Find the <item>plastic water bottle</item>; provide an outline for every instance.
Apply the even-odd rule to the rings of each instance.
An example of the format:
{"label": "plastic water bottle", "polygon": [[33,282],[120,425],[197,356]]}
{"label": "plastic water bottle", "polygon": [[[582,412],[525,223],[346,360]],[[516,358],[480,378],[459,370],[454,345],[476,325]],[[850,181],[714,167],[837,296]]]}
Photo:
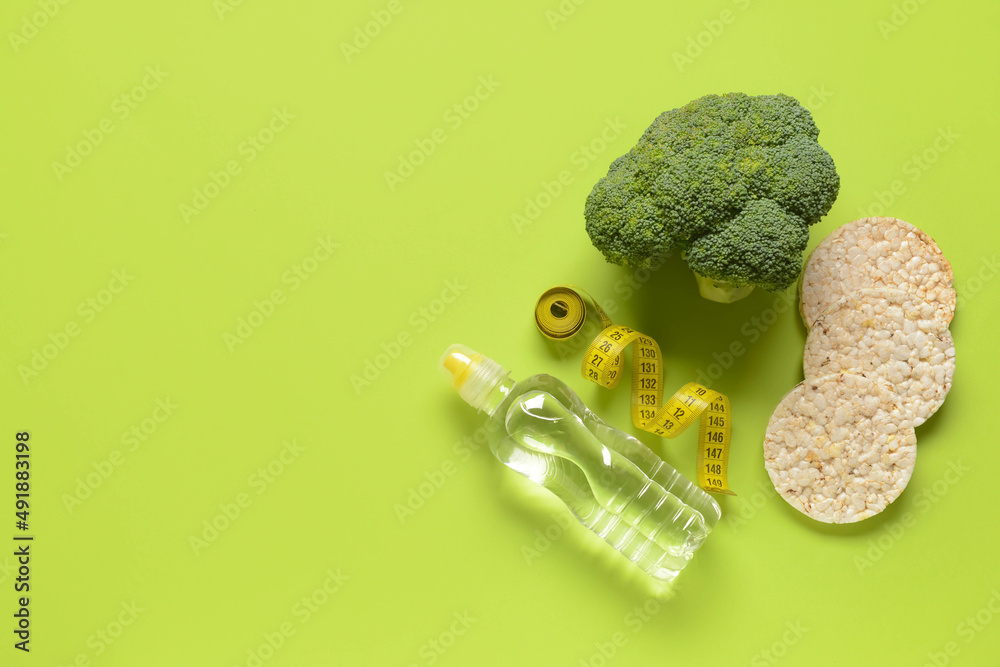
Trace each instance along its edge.
{"label": "plastic water bottle", "polygon": [[463,400],[504,427],[492,430],[490,446],[495,456],[504,464],[552,492],[569,507],[581,523],[654,578],[671,581],[693,556],[721,515],[718,502],[671,467],[637,439],[602,422],[567,385],[551,375],[538,374],[516,383],[499,364],[463,345],[451,345],[440,361]]}

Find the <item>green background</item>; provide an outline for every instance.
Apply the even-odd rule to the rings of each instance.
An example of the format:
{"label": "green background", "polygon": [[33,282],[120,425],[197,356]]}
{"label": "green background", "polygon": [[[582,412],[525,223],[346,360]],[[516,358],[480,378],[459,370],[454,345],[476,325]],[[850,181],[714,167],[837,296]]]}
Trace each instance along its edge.
{"label": "green background", "polygon": [[[526,2],[170,2],[15,0],[0,9],[1,47],[0,365],[3,383],[0,552],[1,663],[61,665],[314,665],[991,664],[1000,649],[1000,587],[994,490],[1000,458],[988,417],[996,409],[998,241],[990,199],[997,185],[998,6],[985,0],[811,3],[771,0],[696,3]],[[802,518],[773,492],[762,464],[761,441],[769,413],[801,377],[802,325],[774,294],[760,293],[729,307],[703,301],[677,259],[649,276],[606,264],[589,242],[581,218],[586,193],[658,114],[706,93],[790,93],[811,109],[843,180],[839,201],[812,233],[811,247],[841,223],[882,212],[911,221],[935,237],[953,264],[961,301],[953,326],[960,367],[948,403],[919,431],[918,465],[906,493],[884,514],[856,526],[828,527]],[[722,499],[725,518],[678,580],[671,600],[658,600],[623,560],[575,525],[471,439],[482,423],[435,368],[445,346],[461,341],[495,358],[519,378],[545,371],[566,380],[601,416],[630,431],[627,390],[605,391],[579,377],[579,345],[561,350],[536,333],[530,311],[541,291],[563,281],[584,286],[626,323],[657,338],[666,355],[669,387],[712,372],[736,410],[730,481],[739,497]],[[32,433],[32,655],[13,650],[13,441],[22,429]],[[694,472],[694,433],[669,442],[638,436],[690,477]],[[399,183],[385,178],[430,140],[435,148]]]}

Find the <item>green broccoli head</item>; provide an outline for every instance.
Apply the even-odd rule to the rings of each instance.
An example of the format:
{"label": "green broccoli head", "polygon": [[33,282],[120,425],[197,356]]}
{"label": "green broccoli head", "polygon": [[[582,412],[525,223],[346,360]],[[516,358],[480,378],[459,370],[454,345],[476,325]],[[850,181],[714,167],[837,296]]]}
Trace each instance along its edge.
{"label": "green broccoli head", "polygon": [[801,256],[808,239],[808,228],[829,211],[839,191],[839,178],[831,156],[816,142],[819,133],[809,112],[788,95],[751,96],[737,93],[707,96],[660,115],[643,134],[636,146],[612,163],[607,176],[596,183],[585,205],[586,227],[592,241],[609,262],[630,266],[647,266],[651,259],[676,249],[683,251],[707,298],[729,301],[746,295],[756,286],[780,291],[793,282],[801,271]]}
{"label": "green broccoli head", "polygon": [[685,255],[688,265],[697,276],[737,287],[759,286],[769,290],[779,290],[792,283],[801,272],[801,257],[808,241],[808,226],[802,218],[785,210],[773,200],[762,199],[752,201],[732,220],[719,230],[694,239]]}

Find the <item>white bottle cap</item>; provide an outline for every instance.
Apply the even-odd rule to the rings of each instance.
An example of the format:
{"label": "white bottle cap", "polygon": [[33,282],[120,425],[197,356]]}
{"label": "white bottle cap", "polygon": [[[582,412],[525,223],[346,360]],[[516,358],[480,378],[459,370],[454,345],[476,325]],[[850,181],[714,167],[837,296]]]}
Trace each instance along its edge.
{"label": "white bottle cap", "polygon": [[454,344],[449,347],[440,359],[439,366],[452,380],[453,386],[465,401],[478,410],[484,410],[488,398],[493,391],[508,375],[507,371],[496,362],[464,345]]}

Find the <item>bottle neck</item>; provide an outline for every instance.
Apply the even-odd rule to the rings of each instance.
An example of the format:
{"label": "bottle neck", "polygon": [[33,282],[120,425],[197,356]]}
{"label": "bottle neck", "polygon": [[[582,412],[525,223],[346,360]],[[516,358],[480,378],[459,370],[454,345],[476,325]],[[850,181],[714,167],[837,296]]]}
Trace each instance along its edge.
{"label": "bottle neck", "polygon": [[512,391],[516,383],[508,374],[493,387],[487,395],[483,402],[481,409],[484,412],[490,417],[494,416],[500,406]]}

